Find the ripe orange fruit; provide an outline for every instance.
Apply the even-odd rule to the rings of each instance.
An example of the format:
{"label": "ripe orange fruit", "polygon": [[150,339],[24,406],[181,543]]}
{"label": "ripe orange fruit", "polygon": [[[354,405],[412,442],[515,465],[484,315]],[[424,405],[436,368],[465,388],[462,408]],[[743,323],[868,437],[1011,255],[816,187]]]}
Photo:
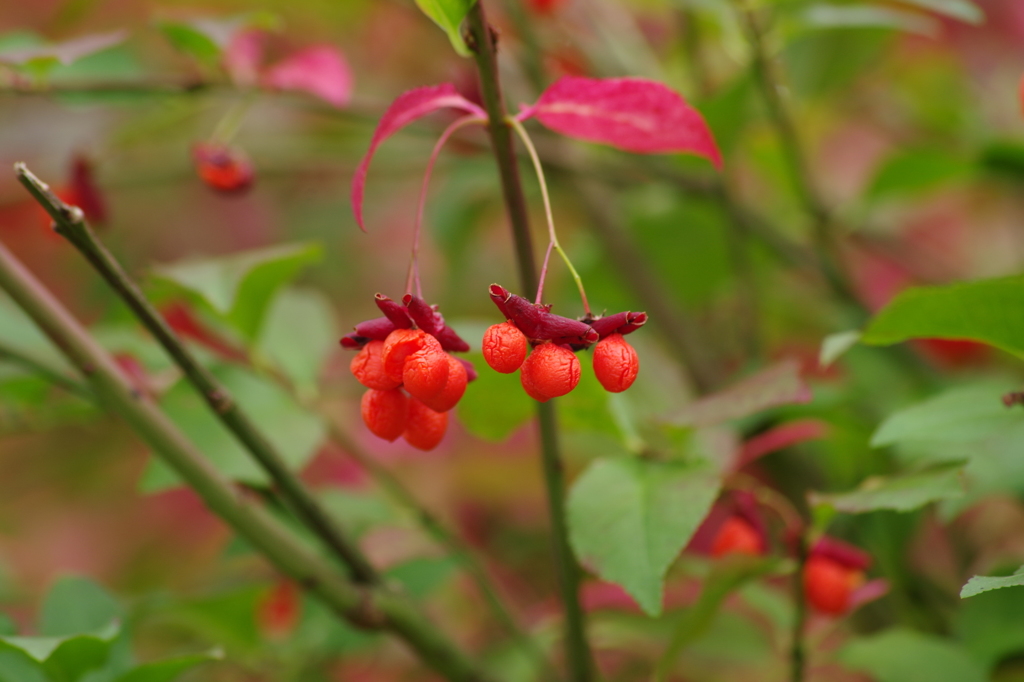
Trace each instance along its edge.
{"label": "ripe orange fruit", "polygon": [[524,390],[533,398],[543,403],[551,398],[565,395],[575,388],[580,378],[580,364],[575,354],[566,347],[550,343],[544,343],[535,348],[522,365],[520,376]]}
{"label": "ripe orange fruit", "polygon": [[804,589],[807,600],[817,610],[830,615],[839,616],[848,611],[852,592],[865,580],[863,571],[847,566],[829,557],[812,555],[807,562],[804,573]]}
{"label": "ripe orange fruit", "polygon": [[722,526],[714,540],[711,551],[712,556],[719,557],[731,554],[743,554],[757,556],[763,553],[762,540],[756,529],[747,521],[741,517],[733,515]]}
{"label": "ripe orange fruit", "polygon": [[446,431],[448,420],[448,413],[434,411],[415,398],[410,398],[409,402],[408,419],[407,425],[402,435],[409,444],[418,449],[426,451],[432,450],[440,443]]}
{"label": "ripe orange fruit", "polygon": [[609,392],[616,393],[624,391],[630,387],[636,378],[639,368],[639,361],[636,351],[624,338],[621,334],[616,333],[608,336],[601,340],[594,349],[593,364],[596,377],[604,388]]}
{"label": "ripe orange fruit", "polygon": [[447,381],[443,390],[435,396],[422,402],[428,407],[436,412],[446,412],[454,408],[464,394],[468,381],[468,373],[464,365],[457,359],[449,355],[447,356],[449,367]]}
{"label": "ripe orange fruit", "polygon": [[404,364],[403,375],[403,381],[405,389],[413,397],[421,401],[426,401],[435,397],[444,390],[447,383],[450,367],[449,363],[450,355],[441,350],[439,344],[435,347],[431,346],[423,348],[407,356]]}
{"label": "ripe orange fruit", "polygon": [[397,329],[388,335],[384,342],[382,350],[382,359],[386,375],[395,381],[402,382],[406,359],[415,352],[429,347],[441,351],[440,343],[433,337],[418,329]]}
{"label": "ripe orange fruit", "polygon": [[350,370],[360,383],[368,388],[382,390],[388,390],[397,388],[402,384],[388,377],[384,370],[382,358],[383,341],[375,340],[367,343],[363,348],[352,360],[350,364]]}
{"label": "ripe orange fruit", "polygon": [[403,434],[409,420],[410,409],[409,405],[410,400],[401,389],[396,388],[388,390],[369,389],[363,396],[361,402],[361,413],[365,423],[372,433],[385,440],[393,441]]}
{"label": "ripe orange fruit", "polygon": [[193,157],[197,174],[206,185],[217,191],[231,194],[244,192],[250,188],[254,179],[254,173],[252,165],[246,156],[239,150],[215,143],[198,143],[193,148]]}
{"label": "ripe orange fruit", "polygon": [[488,365],[496,371],[503,373],[511,373],[520,368],[525,360],[527,353],[527,338],[515,325],[507,321],[489,327],[483,336],[482,347],[483,356]]}

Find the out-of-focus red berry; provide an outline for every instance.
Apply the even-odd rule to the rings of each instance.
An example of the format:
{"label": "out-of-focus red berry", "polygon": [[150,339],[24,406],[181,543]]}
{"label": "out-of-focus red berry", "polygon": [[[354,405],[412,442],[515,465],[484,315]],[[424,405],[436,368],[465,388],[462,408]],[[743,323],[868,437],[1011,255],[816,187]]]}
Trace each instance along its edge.
{"label": "out-of-focus red berry", "polygon": [[408,421],[403,436],[410,445],[421,450],[428,451],[436,448],[445,435],[448,421],[448,412],[435,412],[414,397],[409,400]]}
{"label": "out-of-focus red berry", "polygon": [[616,393],[624,391],[630,387],[636,378],[639,368],[639,361],[636,351],[624,338],[621,334],[616,333],[602,339],[595,348],[593,358],[593,364],[596,377],[604,388],[609,392]]}
{"label": "out-of-focus red berry", "polygon": [[512,373],[521,367],[527,356],[527,337],[510,321],[490,326],[484,334],[482,342],[482,350],[484,359],[491,368],[501,373]]}
{"label": "out-of-focus red berry", "polygon": [[239,150],[215,143],[199,143],[193,146],[192,154],[197,174],[209,187],[222,193],[233,194],[243,193],[250,188],[254,180],[254,171],[251,163],[245,154]]}
{"label": "out-of-focus red berry", "polygon": [[360,383],[368,388],[382,390],[388,390],[398,388],[402,382],[395,381],[385,374],[382,358],[383,341],[374,340],[367,343],[364,347],[352,360],[350,364],[350,370]]}
{"label": "out-of-focus red berry", "polygon": [[580,364],[575,354],[565,347],[551,343],[544,343],[534,349],[522,366],[520,375],[523,388],[533,399],[543,402],[555,397],[563,396],[572,391],[580,380]]}
{"label": "out-of-focus red berry", "polygon": [[757,556],[763,554],[764,550],[761,536],[751,524],[740,516],[734,515],[727,519],[718,532],[712,545],[711,556],[718,557],[730,554],[741,554]]}
{"label": "out-of-focus red berry", "polygon": [[409,419],[410,409],[410,400],[400,388],[388,390],[368,389],[361,399],[361,412],[364,422],[372,433],[385,440],[393,441],[402,435],[406,428]]}
{"label": "out-of-focus red berry", "polygon": [[806,563],[804,573],[804,589],[807,600],[815,609],[823,613],[834,616],[842,615],[849,609],[852,592],[864,582],[864,571],[846,565],[826,556],[812,555]]}
{"label": "out-of-focus red berry", "polygon": [[435,396],[422,402],[436,412],[446,412],[454,408],[464,394],[468,381],[468,373],[464,364],[456,358],[447,355],[449,367],[447,382],[443,390]]}
{"label": "out-of-focus red berry", "polygon": [[257,605],[256,621],[266,636],[275,639],[283,639],[293,632],[298,622],[301,611],[301,595],[297,586],[294,582],[287,580],[280,580],[262,598]]}

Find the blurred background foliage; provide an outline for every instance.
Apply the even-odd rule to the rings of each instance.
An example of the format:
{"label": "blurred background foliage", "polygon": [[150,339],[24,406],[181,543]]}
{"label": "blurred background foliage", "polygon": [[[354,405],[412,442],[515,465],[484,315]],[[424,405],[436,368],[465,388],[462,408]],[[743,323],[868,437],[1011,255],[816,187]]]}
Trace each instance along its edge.
{"label": "blurred background foliage", "polygon": [[[635,339],[643,369],[632,391],[609,399],[589,373],[559,409],[572,474],[595,458],[634,450],[637,437],[663,448],[732,451],[740,441],[796,419],[819,419],[825,435],[767,455],[749,472],[806,508],[806,491],[847,492],[868,477],[915,469],[915,464],[967,460],[966,493],[906,513],[887,509],[833,518],[830,531],[868,550],[890,593],[845,620],[812,622],[810,680],[1024,680],[1024,590],[999,590],[961,601],[958,590],[973,573],[1004,574],[1024,563],[1023,420],[997,401],[1024,380],[1018,357],[966,341],[916,341],[894,350],[855,346],[825,370],[817,362],[824,337],[853,329],[908,286],[1016,274],[1024,257],[1024,132],[1017,87],[1024,69],[1024,6],[1016,0],[917,0],[864,2],[764,0],[753,4],[764,29],[763,45],[806,151],[809,178],[830,212],[835,254],[853,295],[839,297],[817,270],[781,257],[771,234],[803,250],[815,245],[814,227],[761,94],[742,16],[729,0],[487,0],[501,37],[502,75],[511,109],[561,75],[644,76],[668,83],[704,114],[725,156],[726,201],[708,163],[685,157],[642,157],[561,139],[531,126],[551,177],[556,223],[598,310],[650,310],[655,295],[693,332],[701,367],[718,389],[784,358],[797,358],[814,399],[692,432],[665,423],[697,394],[676,338],[657,317]],[[501,646],[472,586],[420,531],[411,513],[388,499],[327,434],[333,427],[392,470],[482,554],[523,621],[550,644],[558,621],[530,404],[513,377],[480,369],[441,448],[426,454],[369,437],[357,419],[359,393],[336,339],[375,311],[372,294],[401,295],[421,174],[444,117],[413,125],[383,146],[370,171],[365,204],[368,234],[358,231],[348,202],[351,176],[388,101],[413,86],[451,81],[472,99],[477,89],[473,68],[409,0],[148,2],[141,0],[46,0],[0,6],[0,167],[22,160],[56,187],[69,183],[75,157],[88,158],[107,208],[101,235],[162,306],[182,305],[228,350],[197,337],[201,353],[377,561],[510,679],[531,679],[532,672]],[[186,673],[194,680],[424,680],[416,664],[397,644],[341,626],[279,579],[148,455],[126,426],[75,394],[0,356],[0,599],[5,633],[92,637],[90,645],[121,652],[80,680],[118,680],[135,662],[189,655],[199,664],[218,646],[226,655]],[[498,320],[485,286],[517,281],[497,178],[482,131],[461,132],[442,155],[431,186],[422,267],[425,294],[477,351],[482,329]],[[0,237],[85,321],[224,471],[253,487],[265,482],[168,362],[9,176],[0,177]],[[240,92],[220,72],[216,48],[165,27],[258,11],[247,19],[270,29],[270,60],[309,44],[328,43],[342,50],[355,76],[353,101],[339,108],[303,94]],[[678,680],[782,680],[790,610],[783,577],[749,581],[710,614],[679,662]],[[697,588],[715,568],[694,552],[671,568],[665,616],[649,619],[611,585],[590,578],[584,590],[598,656],[610,679],[641,680],[682,619],[701,607]],[[189,154],[241,100],[249,107],[233,141],[255,164],[256,184],[245,196],[218,196],[197,180]],[[124,29],[125,40],[68,64],[4,65],[4,51]],[[69,375],[67,366],[5,298],[0,297],[0,338]],[[48,620],[57,600],[101,601],[88,622],[61,626]],[[572,280],[556,266],[546,296],[560,314],[579,314]],[[0,649],[0,681],[36,682],[20,655]],[[524,176],[540,240],[540,196],[525,163]]]}

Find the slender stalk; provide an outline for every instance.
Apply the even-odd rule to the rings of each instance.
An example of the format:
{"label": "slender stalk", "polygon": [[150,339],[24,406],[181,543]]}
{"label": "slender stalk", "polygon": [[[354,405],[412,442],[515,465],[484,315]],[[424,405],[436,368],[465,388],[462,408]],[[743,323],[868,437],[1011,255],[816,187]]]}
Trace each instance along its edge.
{"label": "slender stalk", "polygon": [[68,376],[61,370],[0,340],[0,359],[20,366],[24,369],[65,390],[79,397],[91,402],[95,401],[95,396],[88,387]]}
{"label": "slender stalk", "polygon": [[433,669],[452,682],[481,682],[487,679],[438,629],[436,623],[424,616],[403,597],[382,587],[354,584],[339,577],[334,568],[261,506],[255,503],[220,473],[154,404],[134,391],[111,358],[53,296],[0,243],[0,285],[80,371],[103,404],[121,416],[168,465],[199,494],[207,506],[282,572],[302,585],[336,613],[360,628],[390,631],[402,639]]}
{"label": "slender stalk", "polygon": [[19,180],[54,219],[57,232],[69,240],[110,285],[160,343],[220,420],[252,455],[272,478],[285,501],[347,567],[355,581],[363,583],[373,583],[379,581],[379,576],[355,543],[350,540],[320,506],[294,473],[290,471],[278,451],[245,414],[227,390],[208,369],[202,366],[145,297],[116,260],[95,236],[84,220],[81,210],[67,205],[57,197],[22,164],[16,164],[15,168]]}
{"label": "slender stalk", "polygon": [[[508,122],[519,136],[528,153],[537,175],[540,187],[549,236],[549,250],[545,257],[541,277],[541,283],[545,275],[551,248],[558,252],[569,270],[577,286],[583,306],[585,315],[590,316],[591,311],[581,278],[564,250],[560,245],[554,225],[553,214],[550,199],[542,165],[532,141],[521,123],[513,117],[508,117]],[[542,291],[539,285],[537,299],[539,304]]]}
{"label": "slender stalk", "polygon": [[415,286],[415,296],[422,297],[418,259],[423,220],[429,182],[437,159],[444,145],[451,136],[461,128],[474,123],[486,123],[485,119],[475,115],[471,115],[456,120],[443,130],[431,153],[424,174],[419,197],[414,227],[413,245],[406,285],[406,293],[411,294]]}
{"label": "slender stalk", "polygon": [[[482,2],[478,1],[467,15],[468,43],[475,54],[483,102],[488,115],[488,128],[501,180],[503,193],[515,244],[522,291],[532,291],[538,281],[525,201],[510,127],[498,78],[496,35],[486,21]],[[570,681],[575,682],[588,682],[594,678],[594,668],[585,630],[585,619],[579,600],[580,569],[576,563],[569,545],[564,503],[564,480],[558,442],[555,410],[553,401],[538,404],[543,469],[552,524],[552,542],[565,618],[565,645]]]}

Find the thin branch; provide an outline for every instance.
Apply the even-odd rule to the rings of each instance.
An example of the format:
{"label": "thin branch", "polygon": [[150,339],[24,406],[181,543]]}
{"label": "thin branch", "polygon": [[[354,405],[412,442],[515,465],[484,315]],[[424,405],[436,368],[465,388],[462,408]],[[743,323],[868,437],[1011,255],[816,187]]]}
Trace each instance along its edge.
{"label": "thin branch", "polygon": [[37,324],[87,380],[102,403],[121,416],[168,465],[199,494],[209,508],[231,526],[245,540],[265,556],[277,569],[309,590],[333,611],[359,628],[389,631],[404,640],[427,664],[451,682],[482,682],[487,679],[439,630],[436,623],[419,612],[406,598],[385,588],[354,584],[339,577],[335,569],[260,505],[256,504],[220,473],[154,404],[133,390],[112,359],[56,299],[0,243],[0,286]]}
{"label": "thin branch", "polygon": [[[483,102],[489,118],[488,127],[514,240],[522,290],[528,292],[533,291],[538,281],[527,212],[512,135],[498,77],[496,35],[485,19],[482,1],[478,1],[467,15],[468,43],[475,56]],[[594,678],[594,666],[585,630],[585,618],[579,599],[581,571],[574,558],[569,544],[565,510],[564,476],[559,449],[554,402],[538,403],[542,463],[552,527],[553,551],[565,617],[565,643],[570,681],[575,682],[588,682]]]}
{"label": "thin branch", "polygon": [[84,384],[66,375],[61,369],[52,366],[48,363],[0,340],[0,360],[5,360],[16,365],[73,394],[90,402],[95,402],[95,396]]}
{"label": "thin branch", "polygon": [[199,363],[87,225],[80,209],[69,206],[57,197],[22,164],[16,164],[16,173],[19,180],[54,219],[56,231],[70,241],[116,292],[167,352],[220,420],[252,455],[275,482],[283,499],[348,568],[356,582],[373,583],[379,580],[378,574],[354,542],[350,540],[320,506],[294,473],[289,469],[278,451],[246,415],[228,391],[211,372]]}

